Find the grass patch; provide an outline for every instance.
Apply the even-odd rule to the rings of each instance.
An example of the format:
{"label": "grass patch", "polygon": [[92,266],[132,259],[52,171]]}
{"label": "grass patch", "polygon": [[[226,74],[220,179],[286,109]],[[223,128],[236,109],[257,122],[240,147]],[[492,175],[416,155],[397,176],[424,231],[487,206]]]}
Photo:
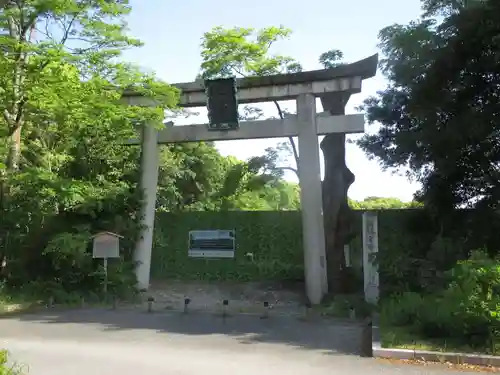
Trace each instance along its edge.
{"label": "grass patch", "polygon": [[[28,288],[25,291],[21,290],[12,290],[0,287],[0,316],[39,311],[41,309],[47,308],[49,304],[49,298],[39,294]],[[100,307],[112,306],[112,296],[108,296],[108,301],[96,294],[90,294],[83,296],[78,293],[65,293],[56,290],[52,298],[53,307],[62,308]],[[120,302],[130,303],[138,301],[135,295],[127,299],[120,300]]]}
{"label": "grass patch", "polygon": [[413,332],[410,327],[396,327],[384,325],[381,325],[380,332],[381,346],[384,348],[393,348],[402,349],[421,350],[439,352],[447,352],[470,353],[477,354],[500,355],[500,342],[495,343],[495,345],[486,345],[483,347],[475,348],[455,342],[457,341],[444,338],[436,339],[428,339],[420,337]]}

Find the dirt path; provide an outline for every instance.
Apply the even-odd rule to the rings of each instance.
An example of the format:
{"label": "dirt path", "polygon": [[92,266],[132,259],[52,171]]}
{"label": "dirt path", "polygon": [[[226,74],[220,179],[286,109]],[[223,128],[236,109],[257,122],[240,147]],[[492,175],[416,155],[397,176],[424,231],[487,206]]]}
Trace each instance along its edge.
{"label": "dirt path", "polygon": [[222,310],[223,300],[228,300],[227,312],[238,313],[260,313],[264,310],[264,302],[268,303],[273,314],[284,315],[302,315],[305,309],[304,305],[303,284],[281,283],[274,282],[262,283],[232,283],[216,282],[212,283],[200,282],[169,281],[153,283],[149,291],[143,294],[143,303],[146,303],[148,297],[154,297],[156,304],[161,308],[169,310],[183,310],[186,297],[190,299],[189,309],[193,311],[209,311],[214,312]]}

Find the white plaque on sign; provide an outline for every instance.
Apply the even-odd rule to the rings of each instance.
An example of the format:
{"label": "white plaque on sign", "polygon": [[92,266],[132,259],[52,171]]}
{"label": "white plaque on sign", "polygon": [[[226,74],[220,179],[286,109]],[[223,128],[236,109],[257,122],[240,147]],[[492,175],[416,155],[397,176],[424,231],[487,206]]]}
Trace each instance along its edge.
{"label": "white plaque on sign", "polygon": [[235,230],[194,230],[189,232],[188,256],[194,258],[234,258],[235,246]]}
{"label": "white plaque on sign", "polygon": [[119,240],[124,237],[117,234],[109,232],[101,232],[92,237],[93,241],[93,257],[96,258],[106,259],[109,258],[119,258]]}
{"label": "white plaque on sign", "polygon": [[377,212],[363,212],[363,264],[364,284],[365,300],[370,303],[377,303],[379,296],[379,277],[378,266],[374,261],[378,251],[378,217]]}

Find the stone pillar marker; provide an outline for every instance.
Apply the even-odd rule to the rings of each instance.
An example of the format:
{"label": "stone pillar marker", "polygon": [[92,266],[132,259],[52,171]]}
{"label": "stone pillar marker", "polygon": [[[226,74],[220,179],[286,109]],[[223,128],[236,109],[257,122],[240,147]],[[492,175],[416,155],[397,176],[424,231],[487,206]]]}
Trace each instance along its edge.
{"label": "stone pillar marker", "polygon": [[378,253],[378,217],[377,212],[368,211],[363,213],[362,223],[363,221],[363,264],[364,286],[365,300],[370,303],[374,304],[378,302],[379,294],[379,276],[378,267],[375,261],[375,258]]}
{"label": "stone pillar marker", "polygon": [[[196,124],[184,126],[176,126],[171,122],[164,130],[157,130],[153,127],[146,126],[140,138],[131,139],[128,144],[134,145],[140,144],[143,150],[141,161],[141,182],[145,195],[142,219],[143,227],[141,239],[137,244],[134,258],[139,264],[136,269],[139,287],[147,290],[149,283],[158,170],[158,144],[186,142],[295,137],[299,137],[299,175],[301,191],[302,217],[306,294],[311,304],[319,304],[327,291],[327,269],[325,255],[325,231],[322,212],[322,196],[318,136],[333,133],[364,133],[364,115],[335,115],[330,112],[316,113],[315,99],[330,93],[342,93],[348,95],[361,92],[362,80],[375,76],[378,62],[378,54],[365,59],[333,68],[313,71],[240,79],[236,80],[238,104],[266,102],[284,100],[297,100],[297,115],[290,116],[285,119],[273,119],[257,121],[242,121],[238,129],[219,130],[209,129],[206,124]],[[194,82],[174,84],[181,92],[180,107],[205,107],[207,102],[207,96],[203,82]],[[131,105],[155,105],[152,100],[147,104],[148,99],[131,89],[123,94],[123,98]]]}

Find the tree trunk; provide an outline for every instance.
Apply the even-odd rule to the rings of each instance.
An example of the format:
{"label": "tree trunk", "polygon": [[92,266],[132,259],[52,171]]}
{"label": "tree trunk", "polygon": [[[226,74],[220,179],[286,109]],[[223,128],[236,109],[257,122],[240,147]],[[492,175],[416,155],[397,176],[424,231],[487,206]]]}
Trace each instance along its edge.
{"label": "tree trunk", "polygon": [[[334,294],[345,293],[348,287],[345,275],[345,265],[344,246],[352,230],[350,209],[348,205],[347,193],[349,188],[356,178],[346,165],[345,154],[345,134],[329,134],[321,141],[321,148],[323,152],[325,165],[324,172],[324,178],[322,186],[326,254],[329,291]],[[345,106],[350,95],[342,93],[334,93],[321,98],[324,110],[329,112],[333,115],[340,115],[345,114]]]}
{"label": "tree trunk", "polygon": [[19,169],[19,165],[21,157],[21,137],[22,125],[20,124],[16,126],[16,127],[11,137],[8,157],[7,160],[7,169],[11,171],[16,171]]}
{"label": "tree trunk", "polygon": [[26,101],[24,89],[27,65],[29,60],[29,55],[26,49],[26,44],[31,43],[34,37],[34,26],[36,22],[36,17],[30,16],[26,20],[24,14],[25,10],[24,5],[16,2],[15,4],[6,2],[4,6],[18,7],[20,12],[18,19],[14,19],[12,15],[8,17],[8,29],[9,37],[18,43],[12,50],[8,52],[13,61],[12,84],[12,91],[10,99],[10,103],[4,111],[3,116],[6,121],[9,130],[10,138],[10,144],[7,162],[7,169],[11,171],[18,171],[21,158],[21,134],[24,121],[25,101]]}

